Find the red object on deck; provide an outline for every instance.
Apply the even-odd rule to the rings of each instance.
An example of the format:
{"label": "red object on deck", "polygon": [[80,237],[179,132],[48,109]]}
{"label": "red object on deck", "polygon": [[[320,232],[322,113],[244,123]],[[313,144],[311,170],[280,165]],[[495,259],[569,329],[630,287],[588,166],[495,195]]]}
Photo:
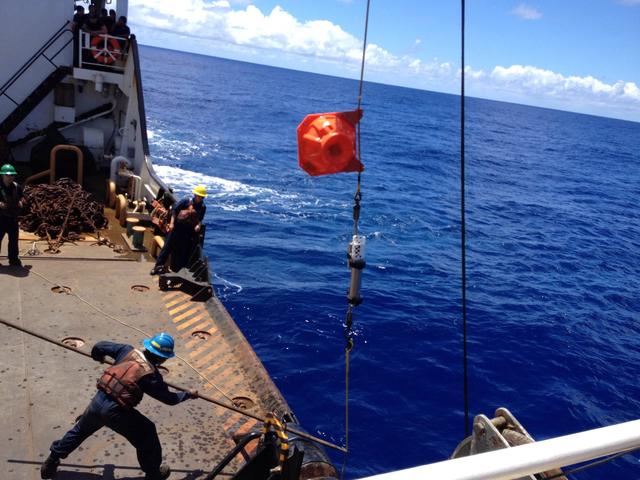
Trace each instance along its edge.
{"label": "red object on deck", "polygon": [[297,129],[299,166],[309,174],[315,176],[344,172],[360,172],[364,170],[363,164],[356,157],[356,125],[362,116],[362,110],[313,114],[306,116]]}

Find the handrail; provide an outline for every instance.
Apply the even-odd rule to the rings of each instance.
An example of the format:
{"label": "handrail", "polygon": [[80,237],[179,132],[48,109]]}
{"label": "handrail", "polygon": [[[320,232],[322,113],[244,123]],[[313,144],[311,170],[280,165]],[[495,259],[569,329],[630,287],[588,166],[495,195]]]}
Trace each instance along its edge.
{"label": "handrail", "polygon": [[140,128],[143,151],[145,156],[150,156],[150,151],[148,141],[146,119],[146,113],[145,109],[140,66],[138,45],[137,40],[135,35],[130,35],[130,48],[134,57],[134,71],[138,104]]}
{"label": "handrail", "polygon": [[[78,43],[78,67],[93,69],[95,66],[104,71],[113,71],[113,73],[123,73],[125,69],[125,65],[118,65],[116,61],[122,59],[122,64],[126,63],[126,59],[128,56],[127,46],[115,49],[109,48],[110,44],[108,40],[113,39],[117,40],[119,45],[130,40],[126,37],[122,37],[104,33],[99,33],[82,30],[80,33],[81,37]],[[96,54],[107,53],[111,56],[111,61],[107,63],[103,62],[86,60],[83,54],[89,52],[89,59],[92,55],[96,60]],[[100,49],[92,44],[94,39],[99,37],[104,40],[103,45]]]}
{"label": "handrail", "polygon": [[640,419],[627,422],[518,446],[431,464],[369,477],[361,480],[415,480],[426,479],[469,480],[506,480],[518,478],[595,459],[613,454],[631,451],[640,447]]}
{"label": "handrail", "polygon": [[[26,61],[0,88],[0,96],[4,95],[11,99],[15,104],[16,102],[7,95],[6,92],[33,64],[40,56],[43,56],[45,51],[50,47],[66,32],[73,33],[72,31],[67,28],[70,22],[71,21],[66,21],[64,25],[60,28]],[[72,40],[74,36],[54,55],[50,58],[45,56],[50,63],[53,63],[52,59],[56,57]]]}
{"label": "handrail", "polygon": [[56,146],[51,150],[50,157],[50,168],[29,177],[25,180],[25,186],[36,180],[42,178],[48,175],[49,177],[49,183],[52,184],[55,182],[55,178],[57,158],[57,152],[61,150],[74,152],[76,154],[77,170],[77,183],[82,185],[83,181],[83,159],[84,157],[81,149],[74,145],[61,144]]}

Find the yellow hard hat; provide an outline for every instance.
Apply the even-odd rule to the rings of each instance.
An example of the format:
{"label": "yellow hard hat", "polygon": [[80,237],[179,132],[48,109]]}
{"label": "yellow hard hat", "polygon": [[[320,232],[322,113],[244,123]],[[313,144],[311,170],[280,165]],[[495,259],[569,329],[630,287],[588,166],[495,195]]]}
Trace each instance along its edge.
{"label": "yellow hard hat", "polygon": [[207,194],[206,189],[204,185],[199,185],[194,188],[192,193],[198,196],[205,198],[207,197]]}

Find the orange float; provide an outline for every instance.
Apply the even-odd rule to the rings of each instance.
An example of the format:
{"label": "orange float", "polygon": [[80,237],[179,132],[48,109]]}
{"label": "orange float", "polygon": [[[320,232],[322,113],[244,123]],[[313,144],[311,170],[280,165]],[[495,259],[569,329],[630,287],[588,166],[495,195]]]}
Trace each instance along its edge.
{"label": "orange float", "polygon": [[362,110],[313,114],[306,116],[297,129],[299,166],[310,175],[315,176],[344,172],[360,172],[364,170],[363,164],[357,159],[356,150],[356,126],[362,116]]}

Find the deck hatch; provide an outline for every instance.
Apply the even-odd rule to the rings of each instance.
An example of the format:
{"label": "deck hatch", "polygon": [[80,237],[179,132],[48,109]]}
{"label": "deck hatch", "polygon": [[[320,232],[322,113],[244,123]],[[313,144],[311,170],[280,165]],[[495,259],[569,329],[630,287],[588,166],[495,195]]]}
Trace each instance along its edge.
{"label": "deck hatch", "polygon": [[248,410],[254,407],[255,406],[255,402],[249,398],[248,397],[238,396],[239,397],[234,397],[232,400],[234,406],[243,410]]}
{"label": "deck hatch", "polygon": [[54,293],[62,294],[66,294],[68,295],[72,293],[72,289],[70,287],[61,285],[57,285],[53,287],[52,286],[51,291]]}
{"label": "deck hatch", "polygon": [[80,348],[86,343],[82,338],[78,337],[66,337],[61,340],[61,343],[74,348]]}
{"label": "deck hatch", "polygon": [[149,291],[149,287],[145,285],[132,285],[130,288],[131,290],[135,292],[144,293]]}

